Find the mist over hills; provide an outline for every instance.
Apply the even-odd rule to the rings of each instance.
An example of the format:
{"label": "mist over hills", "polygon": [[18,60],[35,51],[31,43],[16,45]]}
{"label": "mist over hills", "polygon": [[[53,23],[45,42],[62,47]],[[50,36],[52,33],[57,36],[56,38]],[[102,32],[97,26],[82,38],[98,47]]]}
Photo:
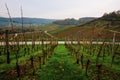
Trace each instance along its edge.
{"label": "mist over hills", "polygon": [[[24,16],[23,21],[24,26],[28,26],[33,25],[33,26],[42,25],[48,24],[54,22],[52,21],[57,21],[54,19],[50,19],[36,18],[29,18],[25,17]],[[1,17],[0,18],[0,27],[9,27],[10,25],[9,18]],[[21,18],[17,17],[19,18],[12,18],[12,19],[14,26],[20,26],[22,22]]]}
{"label": "mist over hills", "polygon": [[[37,18],[29,18],[25,17],[24,16],[23,21],[24,26],[28,26],[32,25],[33,26],[37,26],[49,24],[51,23],[63,26],[66,25],[77,25],[82,24],[88,21],[95,19],[94,17],[85,17],[78,19],[80,20],[73,19],[75,18],[70,18],[61,20],[57,19],[51,19]],[[9,27],[10,25],[9,18],[1,17],[0,18],[0,27]],[[21,18],[17,17],[19,18],[12,18],[13,24],[15,26],[21,26],[22,21]]]}

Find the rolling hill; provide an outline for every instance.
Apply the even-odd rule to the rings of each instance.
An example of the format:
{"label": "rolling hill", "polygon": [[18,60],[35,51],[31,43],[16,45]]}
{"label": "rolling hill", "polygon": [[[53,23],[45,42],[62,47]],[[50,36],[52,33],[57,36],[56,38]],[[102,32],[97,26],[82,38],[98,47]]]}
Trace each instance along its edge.
{"label": "rolling hill", "polygon": [[52,23],[63,26],[70,25],[79,25],[87,22],[93,20],[97,18],[93,17],[82,17],[84,18],[80,18],[77,20],[73,18],[70,19],[70,18],[62,20],[57,20]]}
{"label": "rolling hill", "polygon": [[[35,25],[39,26],[37,25],[43,25],[51,23],[56,20],[54,19],[50,19],[36,18],[30,18],[24,17],[23,20],[24,26],[28,26],[30,25],[37,26]],[[9,23],[10,25],[9,21],[9,18],[0,17],[0,27],[6,27],[10,26]],[[22,22],[21,19],[22,18],[12,18],[13,24],[16,26],[20,26]]]}
{"label": "rolling hill", "polygon": [[76,27],[72,27],[64,30],[59,31],[53,34],[55,36],[60,39],[71,38],[76,39],[80,37],[80,38],[91,39],[89,38],[100,39],[100,38],[104,39],[102,38],[107,39],[111,39],[113,38],[113,34],[116,33],[116,38],[119,39],[120,39],[120,11],[115,11],[117,12],[112,12],[108,14],[103,15],[102,17],[98,18],[95,19],[84,23],[79,25],[76,25]]}

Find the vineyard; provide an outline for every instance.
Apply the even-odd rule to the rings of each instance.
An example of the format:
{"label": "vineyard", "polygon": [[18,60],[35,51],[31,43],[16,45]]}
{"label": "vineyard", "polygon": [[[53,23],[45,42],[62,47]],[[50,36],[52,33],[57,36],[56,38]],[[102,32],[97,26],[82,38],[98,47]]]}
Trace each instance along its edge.
{"label": "vineyard", "polygon": [[[4,44],[2,45],[0,47],[0,79],[4,79],[6,80],[10,79],[11,80],[11,79],[16,80],[17,78],[20,79],[23,77],[23,78],[29,75],[29,76],[33,75],[34,76],[37,70],[37,69],[41,68],[42,65],[45,65],[46,61],[47,58],[51,56],[54,50],[57,45],[57,43],[55,39],[51,38],[46,34],[42,32],[35,32],[20,34],[17,35],[13,34],[8,34],[8,30],[6,30],[5,35],[1,35],[1,41],[5,40]],[[35,41],[40,41],[41,38],[41,43],[39,42],[40,43],[36,45]],[[49,44],[47,43],[46,45],[44,41],[49,39]],[[28,40],[32,41],[32,44],[27,44],[27,41],[30,41]],[[38,35],[35,34],[37,33]],[[2,42],[0,43],[2,44]],[[20,43],[21,41],[21,45]]]}
{"label": "vineyard", "polygon": [[[100,1],[94,0],[90,2],[90,5],[87,1],[79,0],[74,1],[72,0],[51,0],[53,1],[47,0],[34,0],[36,1],[31,0],[27,1],[28,0],[1,0],[0,3],[1,10],[0,11],[0,80],[120,80],[120,12],[118,3],[120,3],[119,1],[115,1],[110,0],[104,1]],[[20,8],[20,13],[18,12]]]}
{"label": "vineyard", "polygon": [[[97,38],[96,39],[94,34],[92,37],[81,36],[81,33],[76,32],[77,36],[76,38],[73,33],[73,36],[72,36],[64,38],[64,43],[66,44],[58,44],[60,39],[53,36],[46,32],[41,31],[37,31],[21,33],[10,33],[7,29],[4,33],[0,35],[1,36],[0,49],[0,79],[5,80],[56,80],[119,80],[120,78],[120,52],[119,33],[109,33],[113,35],[114,36],[108,38],[104,37]],[[32,42],[29,45],[28,42]],[[90,36],[93,34],[89,35]]]}

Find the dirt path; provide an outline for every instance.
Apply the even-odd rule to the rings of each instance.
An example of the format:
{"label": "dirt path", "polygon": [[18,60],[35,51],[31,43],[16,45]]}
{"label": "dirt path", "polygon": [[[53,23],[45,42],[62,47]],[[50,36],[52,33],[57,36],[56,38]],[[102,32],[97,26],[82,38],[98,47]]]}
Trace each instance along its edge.
{"label": "dirt path", "polygon": [[42,80],[85,80],[81,70],[78,65],[77,66],[74,62],[73,56],[72,58],[70,54],[68,51],[65,47],[64,45],[59,45],[56,49],[53,55],[52,56],[52,57],[47,60],[48,63],[42,67],[43,68],[39,70],[38,73],[38,77]]}

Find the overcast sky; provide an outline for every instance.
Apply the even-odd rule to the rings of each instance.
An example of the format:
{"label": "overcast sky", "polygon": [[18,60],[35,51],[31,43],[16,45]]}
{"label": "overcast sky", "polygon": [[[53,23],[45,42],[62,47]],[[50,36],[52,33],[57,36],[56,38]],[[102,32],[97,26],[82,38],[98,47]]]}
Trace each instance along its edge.
{"label": "overcast sky", "polygon": [[14,17],[20,17],[21,12],[20,11],[20,6],[24,7],[23,8],[24,17],[41,18],[59,19],[70,18],[75,18],[77,19],[83,17],[98,17],[102,16],[105,12],[110,12],[118,10],[120,10],[120,0],[0,0],[0,17],[8,17],[6,8],[5,7],[5,2],[8,6],[10,11],[11,16]]}

